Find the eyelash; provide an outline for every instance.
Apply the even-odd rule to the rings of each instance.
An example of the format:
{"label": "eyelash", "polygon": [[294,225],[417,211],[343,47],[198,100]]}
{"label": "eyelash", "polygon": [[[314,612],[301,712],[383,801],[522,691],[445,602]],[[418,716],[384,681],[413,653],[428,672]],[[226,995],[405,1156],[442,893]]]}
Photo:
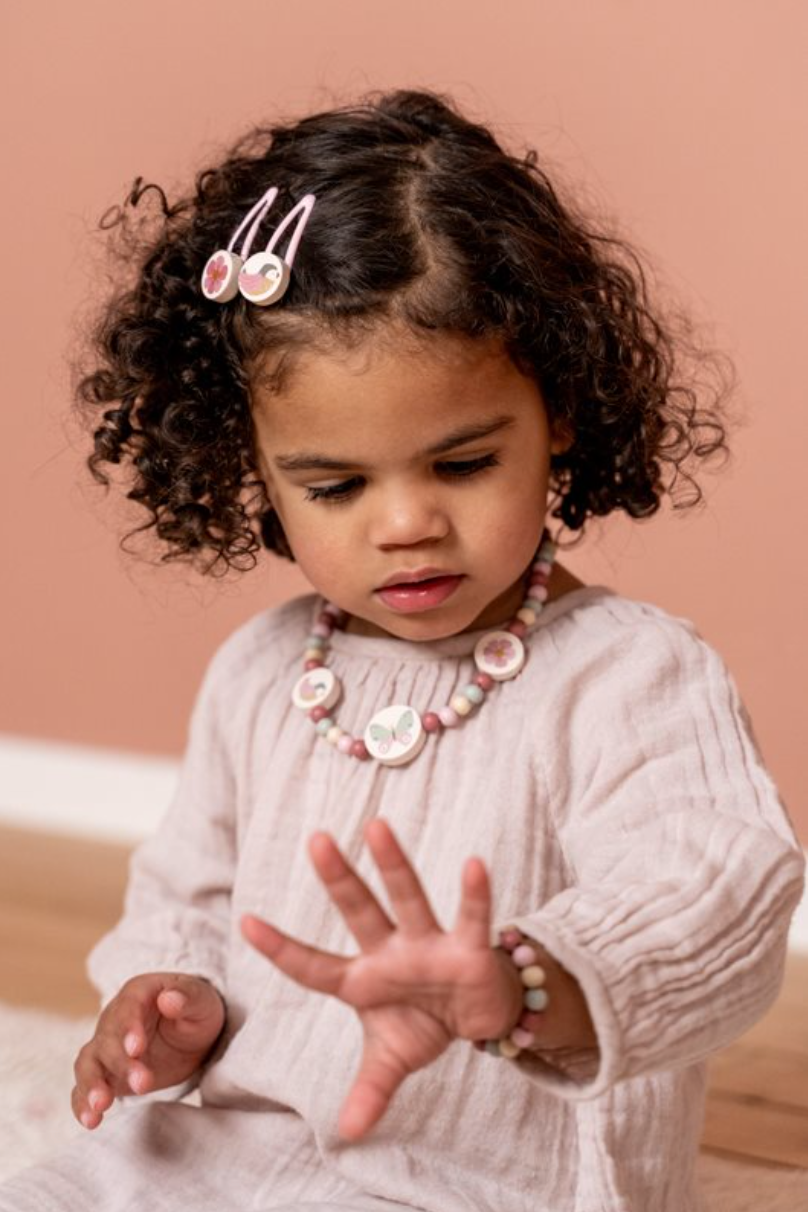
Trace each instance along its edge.
{"label": "eyelash", "polygon": [[[435,465],[441,474],[451,479],[461,479],[473,476],[498,465],[500,460],[494,453],[465,461],[444,462]],[[306,500],[339,503],[349,500],[362,486],[362,477],[356,476],[337,484],[324,487],[310,487],[306,489]]]}

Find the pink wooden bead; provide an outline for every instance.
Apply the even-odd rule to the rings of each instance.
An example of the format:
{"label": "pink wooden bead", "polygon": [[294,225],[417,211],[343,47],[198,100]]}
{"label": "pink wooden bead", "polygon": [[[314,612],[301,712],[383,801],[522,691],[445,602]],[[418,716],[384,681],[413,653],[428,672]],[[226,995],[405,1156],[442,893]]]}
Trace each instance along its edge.
{"label": "pink wooden bead", "polygon": [[354,757],[360,760],[366,760],[369,756],[367,749],[364,743],[360,738],[352,742],[350,753]]}
{"label": "pink wooden bead", "polygon": [[522,942],[522,935],[520,931],[507,928],[499,933],[499,937],[500,945],[506,950],[510,952]]}
{"label": "pink wooden bead", "polygon": [[540,1031],[544,1024],[544,1015],[537,1012],[524,1011],[519,1020],[518,1027],[534,1033]]}
{"label": "pink wooden bead", "polygon": [[533,571],[538,574],[549,575],[552,570],[552,563],[545,560],[537,560],[533,566]]}
{"label": "pink wooden bead", "polygon": [[327,627],[330,634],[334,626],[334,616],[323,609],[317,616],[317,623]]}
{"label": "pink wooden bead", "polygon": [[344,754],[350,754],[354,743],[354,738],[347,734],[343,734],[337,741],[337,746],[338,751]]}
{"label": "pink wooden bead", "polygon": [[438,713],[439,718],[442,725],[447,728],[455,727],[459,723],[460,717],[452,708],[447,706],[440,709]]}
{"label": "pink wooden bead", "polygon": [[488,674],[483,672],[479,672],[474,675],[473,682],[486,692],[490,691],[494,684],[494,679]]}
{"label": "pink wooden bead", "polygon": [[331,636],[332,628],[318,622],[312,627],[311,632],[312,635],[327,639]]}
{"label": "pink wooden bead", "polygon": [[434,712],[427,712],[422,719],[422,724],[426,732],[431,733],[439,732],[443,726],[440,718],[438,714]]}
{"label": "pink wooden bead", "polygon": [[311,658],[304,662],[304,670],[308,672],[323,665],[323,661],[321,659]]}
{"label": "pink wooden bead", "polygon": [[524,638],[527,633],[527,626],[522,620],[514,620],[508,625],[507,630],[519,638]]}
{"label": "pink wooden bead", "polygon": [[328,710],[324,707],[320,705],[313,708],[309,711],[309,717],[316,723],[328,716]]}
{"label": "pink wooden bead", "polygon": [[517,1026],[511,1033],[510,1038],[512,1042],[522,1049],[531,1047],[535,1042],[536,1038],[533,1033],[521,1027]]}
{"label": "pink wooden bead", "polygon": [[330,602],[324,605],[323,612],[334,619],[339,619],[342,615],[342,609]]}
{"label": "pink wooden bead", "polygon": [[514,963],[521,968],[537,963],[539,958],[538,954],[534,948],[528,944],[522,944],[514,950],[512,957]]}
{"label": "pink wooden bead", "polygon": [[547,600],[549,593],[547,586],[543,583],[533,582],[529,587],[527,596],[528,598],[543,602]]}

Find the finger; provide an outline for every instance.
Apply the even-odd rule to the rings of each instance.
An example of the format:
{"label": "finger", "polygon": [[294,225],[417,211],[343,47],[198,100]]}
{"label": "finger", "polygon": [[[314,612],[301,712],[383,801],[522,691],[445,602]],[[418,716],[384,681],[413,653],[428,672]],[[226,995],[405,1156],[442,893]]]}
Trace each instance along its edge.
{"label": "finger", "polygon": [[301,943],[287,936],[268,923],[251,915],[244,915],[241,920],[242,933],[246,940],[289,977],[305,987],[335,996],[339,996],[346,970],[351,961]]}
{"label": "finger", "polygon": [[418,938],[440,930],[417,875],[403,851],[388,824],[378,817],[366,826],[365,835],[395,911],[399,928],[405,936]]}
{"label": "finger", "polygon": [[367,1134],[384,1115],[395,1092],[409,1073],[406,1069],[389,1060],[389,1056],[383,1057],[374,1052],[372,1046],[366,1046],[359,1071],[352,1088],[340,1112],[338,1123],[338,1134],[346,1140],[356,1140]]}
{"label": "finger", "polygon": [[86,1129],[92,1130],[99,1126],[103,1119],[103,1112],[89,1103],[87,1098],[74,1087],[71,1093],[71,1106],[74,1117]]}
{"label": "finger", "polygon": [[161,1017],[158,1027],[161,1037],[169,1041],[172,1047],[192,1051],[200,1046],[200,1041],[212,1041],[221,1031],[226,1015],[223,999],[213,986],[201,978],[180,976],[157,995],[156,1004]]}
{"label": "finger", "polygon": [[91,1045],[85,1045],[79,1054],[74,1065],[75,1084],[71,1092],[71,1106],[75,1118],[87,1128],[94,1128],[100,1123],[104,1112],[109,1108],[114,1100],[114,1093],[108,1082],[105,1070],[99,1059],[92,1052]]}
{"label": "finger", "polygon": [[461,898],[454,928],[455,937],[469,947],[487,949],[491,946],[491,923],[492,911],[490,883],[485,865],[479,858],[469,858],[464,866],[461,882]]}
{"label": "finger", "polygon": [[157,995],[158,1009],[163,1016],[175,1019],[184,1018],[195,1021],[209,1017],[223,1007],[221,996],[213,985],[204,978],[182,974],[176,974]]}
{"label": "finger", "polygon": [[113,1089],[117,1095],[144,1094],[154,1087],[154,1074],[145,1059],[160,1020],[160,1015],[154,991],[142,989],[134,980],[127,984],[102,1017],[97,1036],[101,1059],[108,1073],[113,1079]]}
{"label": "finger", "polygon": [[330,898],[339,910],[346,924],[362,950],[369,950],[389,936],[395,927],[369,888],[344,858],[332,838],[324,833],[315,833],[310,840],[309,849],[316,871],[326,887]]}
{"label": "finger", "polygon": [[143,1095],[150,1092],[154,1087],[155,1079],[153,1070],[141,1062],[137,1061],[132,1063],[127,1072],[127,1080],[129,1088],[134,1094]]}
{"label": "finger", "polygon": [[157,1000],[153,990],[138,992],[125,986],[118,998],[114,1015],[105,1027],[106,1031],[120,1039],[126,1057],[134,1059],[141,1057],[145,1052],[159,1023],[160,1013],[157,1006]]}

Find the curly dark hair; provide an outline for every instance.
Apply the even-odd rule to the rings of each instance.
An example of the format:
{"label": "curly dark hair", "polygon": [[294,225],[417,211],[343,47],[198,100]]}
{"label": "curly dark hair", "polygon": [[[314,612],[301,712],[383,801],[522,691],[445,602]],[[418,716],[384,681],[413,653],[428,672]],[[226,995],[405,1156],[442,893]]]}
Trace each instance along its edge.
{"label": "curly dark hair", "polygon": [[[622,510],[637,519],[655,514],[666,491],[677,509],[698,504],[703,494],[684,463],[728,452],[719,406],[725,395],[725,376],[701,373],[720,364],[717,355],[700,353],[687,328],[662,318],[650,303],[646,274],[637,255],[623,240],[601,232],[563,203],[532,151],[521,158],[506,153],[487,129],[463,117],[451,102],[427,91],[396,91],[288,124],[255,128],[216,166],[199,173],[193,194],[171,203],[161,188],[137,180],[124,206],[105,216],[101,227],[117,227],[119,251],[137,271],[136,280],[108,304],[95,334],[93,365],[78,382],[79,406],[90,413],[95,447],[87,462],[96,481],[109,485],[105,464],[125,464],[129,496],[151,515],[133,534],[153,529],[164,545],[162,560],[188,559],[215,574],[254,566],[261,543],[293,559],[258,472],[250,403],[250,376],[275,353],[276,386],[299,350],[326,336],[359,341],[381,323],[403,321],[414,331],[500,338],[516,366],[538,382],[551,420],[573,436],[571,447],[551,460],[552,514],[573,531],[582,531],[587,518]],[[200,289],[201,270],[271,183],[280,191],[270,219],[311,191],[318,199],[296,257],[291,284],[280,307],[259,308],[238,297],[224,306],[206,300]],[[140,206],[144,195],[160,200],[159,214]]]}

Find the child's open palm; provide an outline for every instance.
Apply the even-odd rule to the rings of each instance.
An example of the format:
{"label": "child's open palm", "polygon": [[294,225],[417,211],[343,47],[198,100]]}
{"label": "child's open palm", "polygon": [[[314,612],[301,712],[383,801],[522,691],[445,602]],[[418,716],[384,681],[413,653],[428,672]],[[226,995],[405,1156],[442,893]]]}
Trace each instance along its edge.
{"label": "child's open palm", "polygon": [[339,1131],[344,1138],[359,1139],[381,1118],[395,1092],[408,1075],[434,1061],[456,1039],[492,1038],[505,1033],[518,1017],[521,1004],[521,983],[511,963],[491,947],[491,893],[486,869],[479,859],[468,859],[463,872],[461,900],[454,928],[447,932],[438,925],[417,876],[386,823],[379,819],[367,826],[366,837],[398,920],[394,923],[327,834],[314,834],[309,845],[312,862],[361,950],[356,957],[337,956],[295,941],[259,919],[246,915],[241,926],[246,939],[287,975],[305,987],[338,997],[355,1008],[363,1025],[364,1045],[360,1070],[340,1114]]}

